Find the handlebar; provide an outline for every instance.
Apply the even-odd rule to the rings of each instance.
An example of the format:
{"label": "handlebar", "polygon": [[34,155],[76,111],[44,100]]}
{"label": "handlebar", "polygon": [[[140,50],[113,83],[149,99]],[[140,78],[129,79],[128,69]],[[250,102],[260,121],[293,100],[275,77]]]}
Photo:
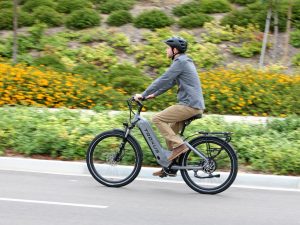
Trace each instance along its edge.
{"label": "handlebar", "polygon": [[141,100],[137,101],[133,98],[135,97],[133,96],[127,100],[127,102],[130,112],[133,112],[131,113],[135,114],[132,109],[132,102],[134,102],[139,106],[138,111],[138,113],[139,115],[144,105],[140,102],[142,101],[146,101],[146,98],[143,97]]}

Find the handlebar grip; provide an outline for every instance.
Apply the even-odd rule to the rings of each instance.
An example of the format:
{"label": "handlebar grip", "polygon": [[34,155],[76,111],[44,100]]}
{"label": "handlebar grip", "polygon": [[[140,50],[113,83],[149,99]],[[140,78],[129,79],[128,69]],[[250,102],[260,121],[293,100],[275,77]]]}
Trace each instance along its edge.
{"label": "handlebar grip", "polygon": [[[144,101],[148,100],[144,97],[138,100]],[[135,101],[134,96],[132,96],[131,99],[133,101]]]}

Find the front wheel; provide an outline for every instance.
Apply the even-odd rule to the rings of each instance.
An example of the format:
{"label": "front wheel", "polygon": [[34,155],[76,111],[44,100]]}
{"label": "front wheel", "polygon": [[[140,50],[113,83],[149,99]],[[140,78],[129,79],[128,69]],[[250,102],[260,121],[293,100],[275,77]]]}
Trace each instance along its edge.
{"label": "front wheel", "polygon": [[215,137],[200,137],[193,139],[190,143],[194,148],[206,155],[206,157],[210,160],[206,161],[192,151],[190,150],[183,155],[180,159],[180,164],[183,166],[191,166],[201,168],[199,169],[181,170],[182,176],[187,185],[197,192],[204,194],[216,194],[221,192],[227,189],[234,181],[237,175],[238,167],[237,157],[235,152],[231,145],[219,138]]}
{"label": "front wheel", "polygon": [[121,130],[112,130],[100,134],[92,141],[88,149],[86,159],[88,168],[92,176],[99,182],[104,185],[111,187],[119,187],[124,186],[132,182],[136,178],[140,171],[142,163],[142,153],[141,148],[137,141],[130,134],[125,140],[124,137],[125,133]]}

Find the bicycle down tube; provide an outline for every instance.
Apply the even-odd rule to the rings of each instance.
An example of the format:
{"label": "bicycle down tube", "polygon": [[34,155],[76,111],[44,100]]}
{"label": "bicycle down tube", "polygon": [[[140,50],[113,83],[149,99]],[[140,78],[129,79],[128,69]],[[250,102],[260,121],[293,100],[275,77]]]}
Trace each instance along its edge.
{"label": "bicycle down tube", "polygon": [[[172,162],[168,161],[168,157],[171,155],[171,151],[163,149],[154,132],[148,121],[144,118],[137,114],[136,114],[133,121],[137,121],[137,125],[145,139],[148,145],[155,156],[159,164],[164,167],[169,167]],[[203,154],[194,148],[187,142],[184,143],[195,153],[206,161],[208,161],[207,157]],[[191,169],[195,169],[200,168],[191,167]]]}

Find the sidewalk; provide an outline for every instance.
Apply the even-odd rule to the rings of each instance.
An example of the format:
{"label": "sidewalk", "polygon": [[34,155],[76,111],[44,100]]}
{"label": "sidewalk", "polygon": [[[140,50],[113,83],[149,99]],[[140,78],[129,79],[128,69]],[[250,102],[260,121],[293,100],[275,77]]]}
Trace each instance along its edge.
{"label": "sidewalk", "polygon": [[[20,158],[0,157],[0,170],[5,170],[22,171],[33,172],[59,174],[67,175],[84,176],[90,176],[88,169],[85,162],[70,162],[62,161],[46,160],[28,159]],[[287,176],[265,175],[255,174],[239,173],[233,185],[237,187],[242,187],[264,189],[272,189],[298,191],[300,192],[300,177]],[[163,181],[176,182],[183,182],[183,181],[180,175],[174,178],[169,177],[165,178],[153,177],[152,173],[158,169],[156,168],[143,167],[137,179],[139,179],[165,182]]]}

